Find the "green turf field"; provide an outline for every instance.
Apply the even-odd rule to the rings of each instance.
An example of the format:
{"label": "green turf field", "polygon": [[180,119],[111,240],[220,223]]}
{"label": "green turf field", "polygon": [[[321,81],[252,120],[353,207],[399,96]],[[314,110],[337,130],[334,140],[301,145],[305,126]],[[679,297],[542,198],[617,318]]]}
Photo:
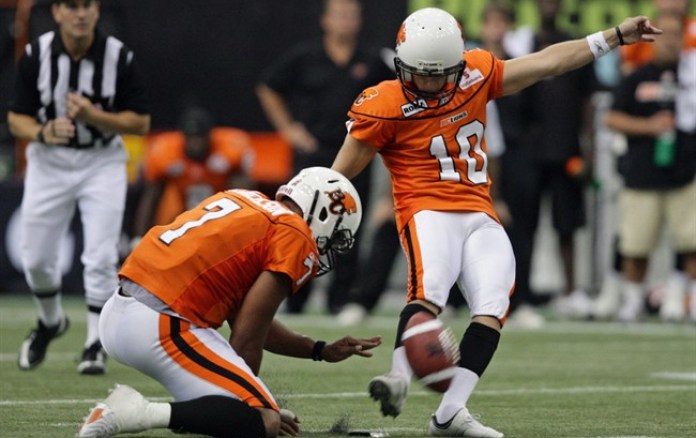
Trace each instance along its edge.
{"label": "green turf field", "polygon": [[[504,432],[508,438],[576,437],[650,438],[657,437],[696,437],[696,327],[692,325],[666,325],[655,322],[632,326],[604,323],[551,322],[543,331],[505,330],[496,356],[469,403],[469,408],[482,422]],[[292,410],[301,418],[304,436],[326,437],[343,435],[347,429],[382,429],[393,437],[425,436],[428,418],[438,405],[439,396],[426,391],[414,381],[404,412],[396,419],[381,417],[377,405],[365,396],[369,378],[388,370],[397,311],[385,311],[358,328],[348,330],[335,327],[330,317],[315,315],[282,318],[290,327],[314,337],[331,340],[348,333],[362,336],[383,335],[384,344],[372,359],[354,358],[340,364],[330,364],[265,355],[261,375],[283,406]],[[93,403],[104,397],[114,383],[129,383],[149,398],[167,401],[167,393],[155,382],[111,360],[106,376],[79,376],[75,370],[78,353],[82,348],[85,326],[82,299],[68,298],[65,306],[73,324],[69,332],[51,345],[46,362],[33,372],[20,372],[16,365],[17,349],[36,317],[29,295],[0,295],[0,437],[71,437]],[[462,321],[446,320],[459,336],[467,324],[463,316]],[[148,437],[178,436],[164,430],[129,436]]]}

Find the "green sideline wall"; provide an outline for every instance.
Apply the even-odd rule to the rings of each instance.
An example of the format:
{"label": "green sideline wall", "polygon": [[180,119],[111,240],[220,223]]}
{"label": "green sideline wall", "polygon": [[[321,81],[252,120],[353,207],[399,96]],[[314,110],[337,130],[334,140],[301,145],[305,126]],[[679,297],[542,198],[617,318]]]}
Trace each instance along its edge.
{"label": "green sideline wall", "polygon": [[[618,24],[623,18],[635,15],[642,15],[653,16],[655,11],[652,0],[563,0],[560,27],[577,35],[584,35],[612,25]],[[477,38],[479,30],[481,13],[488,0],[409,0],[408,4],[409,12],[424,7],[439,7],[448,11],[460,20],[469,38]],[[510,0],[507,2],[514,6],[516,13],[516,26],[538,26],[538,17],[537,0]],[[691,15],[696,15],[696,1],[692,0],[690,9]]]}

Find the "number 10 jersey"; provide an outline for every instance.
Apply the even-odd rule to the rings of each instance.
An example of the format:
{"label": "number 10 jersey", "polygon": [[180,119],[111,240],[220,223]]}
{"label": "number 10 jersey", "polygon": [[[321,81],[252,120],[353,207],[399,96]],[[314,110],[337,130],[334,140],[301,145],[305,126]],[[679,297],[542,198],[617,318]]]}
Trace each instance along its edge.
{"label": "number 10 jersey", "polygon": [[475,49],[465,53],[466,68],[453,99],[439,108],[422,108],[409,99],[398,80],[385,81],[363,91],[353,104],[349,112],[348,131],[353,138],[377,148],[392,176],[393,193],[398,227],[402,229],[414,214],[422,210],[449,211],[482,211],[498,221],[491,199],[489,187],[491,183],[487,170],[488,159],[484,134],[486,125],[486,103],[502,95],[503,62],[485,50]]}

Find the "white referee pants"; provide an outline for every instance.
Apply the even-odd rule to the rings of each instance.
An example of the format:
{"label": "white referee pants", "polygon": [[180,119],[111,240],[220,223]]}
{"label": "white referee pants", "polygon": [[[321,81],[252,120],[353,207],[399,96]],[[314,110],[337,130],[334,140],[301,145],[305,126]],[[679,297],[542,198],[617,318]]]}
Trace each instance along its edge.
{"label": "white referee pants", "polygon": [[74,214],[76,207],[80,210],[84,241],[84,248],[81,256],[87,305],[101,308],[117,286],[118,241],[120,236],[127,188],[126,153],[118,141],[113,146],[97,149],[85,149],[81,150],[31,143],[27,151],[27,167],[22,204],[22,260],[26,279],[33,292],[40,292],[61,289],[61,274],[58,263],[59,244]]}

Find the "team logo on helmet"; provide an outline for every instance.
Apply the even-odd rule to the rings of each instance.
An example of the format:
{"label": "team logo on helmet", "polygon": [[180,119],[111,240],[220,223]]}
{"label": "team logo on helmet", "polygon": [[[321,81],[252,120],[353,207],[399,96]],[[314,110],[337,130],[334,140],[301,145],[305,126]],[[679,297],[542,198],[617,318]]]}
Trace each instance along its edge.
{"label": "team logo on helmet", "polygon": [[325,192],[331,200],[329,207],[329,211],[333,214],[339,215],[345,213],[349,214],[357,213],[358,211],[357,203],[350,193],[343,192],[341,189],[337,189],[331,192]]}
{"label": "team logo on helmet", "polygon": [[355,107],[356,106],[360,106],[364,101],[371,99],[375,97],[379,94],[378,90],[374,88],[368,88],[362,92],[354,102]]}
{"label": "team logo on helmet", "polygon": [[396,40],[396,46],[398,46],[406,41],[406,31],[405,26],[406,25],[402,24],[399,29]]}

